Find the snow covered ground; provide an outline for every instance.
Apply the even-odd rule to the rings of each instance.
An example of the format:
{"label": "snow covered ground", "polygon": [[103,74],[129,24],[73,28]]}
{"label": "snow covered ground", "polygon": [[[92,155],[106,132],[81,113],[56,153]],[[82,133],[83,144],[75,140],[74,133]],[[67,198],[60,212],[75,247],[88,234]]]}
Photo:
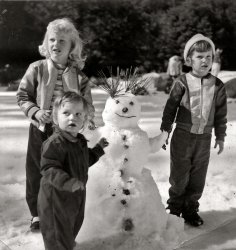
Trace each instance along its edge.
{"label": "snow covered ground", "polygon": [[[31,218],[25,200],[25,156],[27,145],[29,123],[16,105],[15,92],[0,92],[0,250],[44,250],[42,239],[40,233],[33,234],[28,230]],[[194,228],[185,225],[185,242],[180,249],[197,250],[217,250],[236,249],[236,173],[235,169],[236,157],[236,100],[229,100],[228,105],[228,127],[224,153],[217,155],[217,151],[212,147],[211,157],[205,190],[202,198],[200,201],[200,214],[203,218],[205,223],[202,227]],[[139,99],[142,104],[142,118],[139,126],[151,136],[159,134],[159,130],[163,108],[167,97],[165,93],[159,92],[151,96],[140,96]],[[162,150],[149,156],[148,168],[150,168],[160,191],[164,205],[168,197],[169,157],[169,146],[166,151]],[[107,96],[103,91],[97,89],[93,89],[93,95],[96,111],[96,120],[98,125],[102,125],[101,113],[104,107]],[[76,249],[89,249],[87,244],[79,243]]]}

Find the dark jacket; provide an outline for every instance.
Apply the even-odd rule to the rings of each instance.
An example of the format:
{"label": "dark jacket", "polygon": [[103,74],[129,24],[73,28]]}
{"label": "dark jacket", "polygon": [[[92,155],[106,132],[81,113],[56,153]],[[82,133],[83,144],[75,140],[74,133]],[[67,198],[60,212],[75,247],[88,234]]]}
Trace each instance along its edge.
{"label": "dark jacket", "polygon": [[40,219],[40,223],[41,231],[46,249],[51,250],[72,250],[74,245],[74,241],[83,223],[86,195],[86,190],[75,190],[80,184],[82,182],[85,188],[88,177],[88,168],[95,163],[104,152],[101,146],[97,144],[92,150],[87,147],[87,142],[84,136],[79,133],[76,139],[69,134],[57,129],[54,133],[43,145],[41,160],[41,172],[42,176],[40,185],[40,189],[38,197],[38,211]]}
{"label": "dark jacket", "polygon": [[44,142],[42,150],[41,163],[41,171],[43,182],[48,182],[51,186],[60,191],[65,191],[72,192],[72,187],[80,180],[85,186],[88,178],[88,168],[92,165],[97,162],[100,157],[104,154],[104,152],[100,145],[97,144],[93,149],[87,148],[87,141],[83,135],[79,133],[76,138],[67,133],[62,131],[56,127],[53,135],[49,139]]}
{"label": "dark jacket", "polygon": [[190,73],[187,73],[176,79],[173,86],[163,112],[161,130],[171,132],[173,123],[176,122],[176,127],[178,127],[195,134],[211,133],[213,128],[214,128],[217,141],[218,140],[223,140],[226,135],[227,111],[227,100],[226,91],[223,83],[217,78],[209,74],[202,78],[198,78]]}

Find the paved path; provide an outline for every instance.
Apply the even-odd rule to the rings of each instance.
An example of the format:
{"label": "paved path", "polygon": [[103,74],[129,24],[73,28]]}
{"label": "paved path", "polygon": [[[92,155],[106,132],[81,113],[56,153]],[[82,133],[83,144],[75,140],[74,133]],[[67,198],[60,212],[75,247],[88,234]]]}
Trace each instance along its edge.
{"label": "paved path", "polygon": [[178,250],[231,250],[236,250],[236,218],[234,219],[226,222],[222,225],[211,231],[185,242]]}

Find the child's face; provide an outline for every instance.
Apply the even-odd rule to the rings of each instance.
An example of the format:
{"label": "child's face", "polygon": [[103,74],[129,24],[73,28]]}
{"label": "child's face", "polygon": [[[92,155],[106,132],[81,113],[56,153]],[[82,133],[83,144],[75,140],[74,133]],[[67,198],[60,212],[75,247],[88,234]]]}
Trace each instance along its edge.
{"label": "child's face", "polygon": [[212,62],[213,58],[212,54],[212,50],[211,50],[204,52],[200,52],[194,51],[190,60],[191,60],[191,65],[193,74],[198,75],[196,76],[202,77],[208,74],[208,73],[212,66]]}
{"label": "child's face", "polygon": [[48,48],[51,59],[57,64],[66,65],[68,61],[68,57],[71,49],[71,40],[69,36],[65,33],[61,32],[58,32],[50,31],[48,37]]}
{"label": "child's face", "polygon": [[84,108],[82,102],[65,102],[58,110],[57,118],[57,122],[60,129],[69,133],[73,136],[76,137],[78,133],[82,128],[84,124],[85,116]]}

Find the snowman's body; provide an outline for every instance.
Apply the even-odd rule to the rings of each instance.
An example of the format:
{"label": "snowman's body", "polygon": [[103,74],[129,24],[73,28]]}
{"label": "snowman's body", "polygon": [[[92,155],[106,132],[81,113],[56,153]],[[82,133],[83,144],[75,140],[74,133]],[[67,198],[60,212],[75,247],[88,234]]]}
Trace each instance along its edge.
{"label": "snowman's body", "polygon": [[150,151],[158,151],[163,144],[166,135],[161,135],[157,137],[150,139],[145,131],[138,126],[141,110],[141,106],[134,95],[127,95],[108,99],[103,114],[104,126],[98,129],[97,136],[94,136],[94,142],[100,137],[105,137],[110,144],[105,149],[105,155],[100,159],[98,163],[92,166],[89,171],[89,177],[87,185],[87,198],[85,218],[81,234],[87,235],[88,237],[103,238],[125,232],[144,237],[153,237],[157,239],[166,231],[167,227],[168,216],[162,203],[158,188],[151,174],[150,170],[145,168]]}
{"label": "snowman's body", "polygon": [[107,125],[101,128],[100,132],[104,138],[112,138],[112,142],[109,145],[107,149],[105,149],[106,157],[114,161],[114,165],[110,167],[110,171],[117,171],[122,170],[126,172],[126,176],[133,176],[140,175],[147,161],[147,157],[149,153],[150,147],[149,143],[149,139],[146,132],[142,131],[138,126],[134,128],[126,129],[118,129],[112,126]]}

